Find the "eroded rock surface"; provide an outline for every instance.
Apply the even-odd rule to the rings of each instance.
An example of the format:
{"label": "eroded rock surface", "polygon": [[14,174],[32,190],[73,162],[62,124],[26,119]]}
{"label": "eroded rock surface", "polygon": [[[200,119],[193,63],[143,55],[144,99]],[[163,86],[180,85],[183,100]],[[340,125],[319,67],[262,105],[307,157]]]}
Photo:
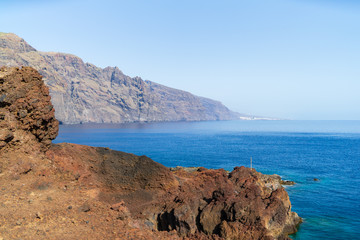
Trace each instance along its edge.
{"label": "eroded rock surface", "polygon": [[301,219],[291,209],[289,198],[277,177],[265,175],[244,167],[236,168],[229,173],[221,169],[213,170],[200,167],[188,169],[182,168],[169,169],[145,156],[138,156],[105,148],[99,148],[66,143],[51,145],[58,132],[58,123],[54,117],[54,110],[51,106],[49,93],[40,76],[33,68],[1,68],[0,73],[0,122],[1,126],[0,135],[1,146],[0,155],[0,237],[7,239],[287,239],[287,234],[294,232]]}
{"label": "eroded rock surface", "polygon": [[103,148],[96,148],[71,144],[57,144],[48,151],[48,157],[53,160],[56,165],[76,176],[78,174],[79,181],[86,185],[98,186],[98,198],[112,205],[122,201],[128,209],[133,218],[142,220],[150,229],[160,231],[175,231],[184,237],[199,237],[231,239],[286,239],[288,234],[296,232],[296,228],[301,220],[296,213],[292,212],[288,195],[278,179],[272,176],[265,175],[244,167],[236,168],[229,173],[222,169],[216,170],[201,168],[186,169],[177,168],[172,171],[144,156],[140,157]]}
{"label": "eroded rock surface", "polygon": [[9,147],[14,148],[25,144],[29,144],[33,141],[41,143],[41,149],[46,150],[51,143],[51,140],[55,139],[58,133],[58,121],[55,119],[54,110],[51,103],[48,89],[43,83],[41,75],[35,70],[26,66],[25,68],[0,68],[0,148]]}

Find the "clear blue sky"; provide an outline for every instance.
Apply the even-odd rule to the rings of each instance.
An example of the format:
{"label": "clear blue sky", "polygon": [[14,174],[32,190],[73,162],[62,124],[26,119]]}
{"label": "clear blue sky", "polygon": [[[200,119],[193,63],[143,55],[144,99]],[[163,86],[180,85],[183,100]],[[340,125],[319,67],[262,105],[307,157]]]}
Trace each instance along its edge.
{"label": "clear blue sky", "polygon": [[293,119],[360,119],[360,1],[340,0],[221,0],[216,1],[206,0],[162,0],[104,0],[100,1],[86,0],[46,0],[0,0],[0,31],[16,33],[39,50],[72,53],[100,67],[117,66],[127,75],[140,77],[172,87],[189,91],[195,94],[219,100],[232,109],[244,113]]}

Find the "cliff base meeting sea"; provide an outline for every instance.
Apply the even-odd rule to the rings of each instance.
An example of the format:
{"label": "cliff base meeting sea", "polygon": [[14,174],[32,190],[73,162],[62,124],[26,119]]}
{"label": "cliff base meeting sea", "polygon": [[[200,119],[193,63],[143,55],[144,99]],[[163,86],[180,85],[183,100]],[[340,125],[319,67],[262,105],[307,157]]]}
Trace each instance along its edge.
{"label": "cliff base meeting sea", "polygon": [[358,232],[360,228],[360,174],[360,121],[211,121],[207,122],[178,122],[156,123],[101,124],[61,125],[59,135],[54,143],[67,142],[95,146],[108,147],[112,149],[147,156],[168,167],[185,166],[183,167],[200,166],[208,168],[223,168],[230,171],[236,166],[243,166],[250,167],[250,158],[252,158],[252,165],[257,171],[267,174],[279,174],[283,179],[297,182],[294,186],[285,186],[289,194],[293,211],[297,212],[304,220],[296,234],[289,236],[293,239],[360,239]]}

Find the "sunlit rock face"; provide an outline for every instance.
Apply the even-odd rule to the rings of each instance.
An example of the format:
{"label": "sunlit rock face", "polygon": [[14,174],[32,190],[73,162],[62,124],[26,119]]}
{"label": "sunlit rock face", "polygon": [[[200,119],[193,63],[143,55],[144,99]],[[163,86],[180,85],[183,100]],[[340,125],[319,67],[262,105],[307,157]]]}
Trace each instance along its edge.
{"label": "sunlit rock face", "polygon": [[69,54],[37,51],[22,39],[14,34],[4,34],[0,35],[0,65],[11,66],[30,66],[39,71],[50,90],[54,107],[56,111],[56,118],[63,123],[84,123],[88,122],[107,123],[141,122],[148,121],[189,121],[212,120],[224,120],[237,119],[240,115],[231,111],[219,102],[209,99],[195,96],[187,92],[171,88],[149,81],[145,81],[138,77],[132,78],[124,74],[116,67],[100,68],[88,63],[84,63],[80,58]]}
{"label": "sunlit rock face", "polygon": [[170,169],[146,157],[99,147],[93,147],[67,143],[51,144],[58,132],[58,125],[48,90],[38,72],[31,67],[15,68],[2,67],[0,71],[0,200],[0,228],[2,236],[6,239],[64,239],[106,239],[234,239],[288,239],[288,234],[295,232],[301,220],[296,213],[292,212],[288,195],[282,186],[280,177],[264,175],[246,167],[237,167],[230,173],[222,169],[207,169],[200,167]]}

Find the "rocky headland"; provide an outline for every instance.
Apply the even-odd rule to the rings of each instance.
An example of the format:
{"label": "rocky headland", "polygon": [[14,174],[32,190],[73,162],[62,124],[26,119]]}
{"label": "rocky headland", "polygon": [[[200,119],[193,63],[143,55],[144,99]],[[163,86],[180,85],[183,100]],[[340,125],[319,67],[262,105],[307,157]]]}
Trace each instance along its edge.
{"label": "rocky headland", "polygon": [[51,141],[57,136],[58,126],[54,110],[51,104],[49,92],[38,72],[30,67],[16,68],[4,68],[0,68],[0,211],[0,238],[5,239],[288,239],[288,234],[295,232],[301,220],[296,213],[291,211],[291,204],[289,198],[278,177],[265,175],[244,167],[237,167],[230,173],[222,169],[215,170],[202,168],[185,169],[181,168],[170,169],[144,156],[138,156],[105,148],[99,148],[65,143],[52,145]]}
{"label": "rocky headland", "polygon": [[116,67],[107,67],[103,69],[82,61],[79,57],[73,55],[53,52],[44,52],[38,51],[17,35],[9,33],[0,33],[0,66],[30,66],[39,71],[50,90],[53,105],[56,111],[56,118],[63,124],[88,123],[123,123],[127,122],[180,121],[218,120],[245,119],[252,119],[251,116],[243,115],[233,112],[219,102],[207,98],[199,97],[187,92],[167,87],[151,81],[144,80],[139,77],[132,78],[126,75]]}

